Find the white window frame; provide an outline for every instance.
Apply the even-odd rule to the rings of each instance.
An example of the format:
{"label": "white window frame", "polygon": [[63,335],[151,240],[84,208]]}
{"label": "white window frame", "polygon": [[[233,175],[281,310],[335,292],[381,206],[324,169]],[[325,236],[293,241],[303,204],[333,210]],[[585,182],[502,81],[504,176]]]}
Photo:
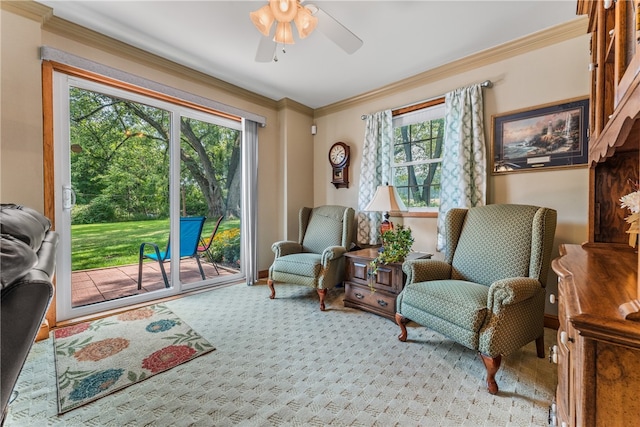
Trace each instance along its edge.
{"label": "white window frame", "polygon": [[[394,114],[392,121],[393,125],[394,139],[395,137],[395,130],[398,128],[428,121],[444,118],[445,112],[445,106],[443,98],[443,102],[423,107],[418,107],[405,113],[398,114]],[[406,162],[395,162],[394,149],[390,153],[391,159],[392,177],[395,177],[395,169],[436,163],[442,163],[442,157],[416,161]],[[432,212],[437,213],[440,207],[413,207],[407,206],[409,212]],[[395,146],[395,138],[394,143]]]}

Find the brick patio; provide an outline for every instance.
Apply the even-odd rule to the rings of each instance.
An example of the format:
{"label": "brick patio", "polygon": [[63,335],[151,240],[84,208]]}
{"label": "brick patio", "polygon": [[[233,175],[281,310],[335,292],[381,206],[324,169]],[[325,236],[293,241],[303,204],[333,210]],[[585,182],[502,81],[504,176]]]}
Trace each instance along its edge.
{"label": "brick patio", "polygon": [[[114,267],[78,271],[72,272],[72,306],[76,307],[111,300],[133,295],[140,293],[153,291],[165,288],[158,262],[147,261],[143,264],[142,287],[141,291],[137,289],[138,270],[138,263],[134,264]],[[195,259],[183,259],[181,263],[181,279],[185,284],[202,280]],[[213,265],[202,260],[202,265],[206,279],[228,276],[238,272],[218,265],[219,276]],[[164,266],[168,276],[170,275],[170,269],[168,261]]]}

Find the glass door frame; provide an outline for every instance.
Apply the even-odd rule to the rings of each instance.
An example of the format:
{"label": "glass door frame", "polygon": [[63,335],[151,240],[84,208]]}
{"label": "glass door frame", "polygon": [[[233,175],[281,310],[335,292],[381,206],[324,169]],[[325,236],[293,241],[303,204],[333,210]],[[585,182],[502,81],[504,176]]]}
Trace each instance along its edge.
{"label": "glass door frame", "polygon": [[[53,112],[53,165],[55,228],[61,236],[57,257],[56,322],[84,316],[177,295],[186,291],[211,285],[215,278],[189,283],[181,283],[180,279],[179,258],[171,258],[170,263],[170,287],[156,291],[78,307],[72,307],[71,262],[71,210],[69,204],[71,181],[69,109],[69,88],[72,86],[101,93],[167,110],[171,113],[170,164],[169,169],[170,235],[173,253],[179,253],[179,238],[172,238],[178,235],[180,223],[180,155],[174,155],[180,148],[180,139],[181,135],[180,122],[182,116],[195,118],[242,131],[242,123],[222,118],[149,96],[54,70],[52,74]],[[224,282],[241,280],[245,277],[243,261],[240,273],[227,278]],[[246,257],[245,250],[241,246],[241,257]],[[246,171],[242,171],[242,179],[246,180]],[[243,217],[247,214],[241,205]],[[59,92],[66,91],[66,95]]]}

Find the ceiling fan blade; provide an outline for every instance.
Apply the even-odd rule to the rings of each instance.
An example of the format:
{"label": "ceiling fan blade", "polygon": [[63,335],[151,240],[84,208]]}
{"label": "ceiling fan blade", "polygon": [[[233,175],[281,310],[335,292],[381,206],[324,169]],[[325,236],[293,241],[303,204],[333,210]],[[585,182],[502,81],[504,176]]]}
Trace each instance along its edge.
{"label": "ceiling fan blade", "polygon": [[272,40],[271,35],[267,37],[261,37],[256,54],[255,59],[256,62],[269,62],[273,61],[276,49],[276,43]]}
{"label": "ceiling fan blade", "polygon": [[352,32],[330,15],[316,6],[317,10],[314,14],[318,19],[317,29],[320,31],[350,55],[355,52],[363,45],[363,41]]}

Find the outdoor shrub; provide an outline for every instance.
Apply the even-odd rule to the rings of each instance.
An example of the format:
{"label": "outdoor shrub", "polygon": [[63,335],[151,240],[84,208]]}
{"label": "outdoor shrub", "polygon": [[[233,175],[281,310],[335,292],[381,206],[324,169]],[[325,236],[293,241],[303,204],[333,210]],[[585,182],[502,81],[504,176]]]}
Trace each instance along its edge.
{"label": "outdoor shrub", "polygon": [[72,222],[75,224],[88,224],[112,222],[116,220],[116,213],[112,202],[109,196],[99,195],[92,200],[88,205],[78,206],[80,205],[74,206],[72,213]]}
{"label": "outdoor shrub", "polygon": [[227,264],[235,265],[240,257],[240,228],[233,228],[231,229],[218,232],[215,237],[211,249],[215,262],[223,262]]}

